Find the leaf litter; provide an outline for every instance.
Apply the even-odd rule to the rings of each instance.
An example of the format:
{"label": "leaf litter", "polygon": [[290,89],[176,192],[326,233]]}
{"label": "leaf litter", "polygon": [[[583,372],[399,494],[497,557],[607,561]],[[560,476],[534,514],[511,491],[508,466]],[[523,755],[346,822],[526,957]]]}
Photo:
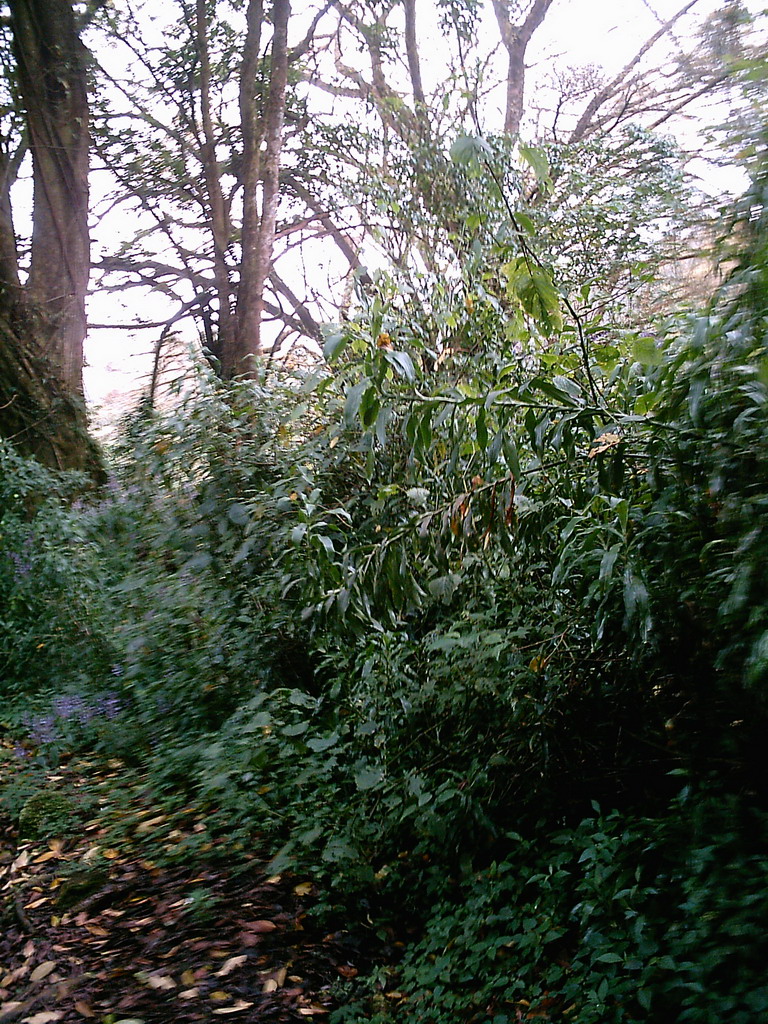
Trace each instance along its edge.
{"label": "leaf litter", "polygon": [[[220,1017],[245,1022],[294,1022],[326,1018],[333,1006],[333,984],[357,974],[362,955],[344,931],[325,936],[306,911],[315,885],[290,875],[266,876],[254,855],[250,866],[229,870],[224,862],[190,857],[180,863],[158,864],[147,855],[147,838],[166,826],[174,841],[203,832],[193,813],[183,822],[133,809],[133,837],[121,843],[98,821],[87,824],[76,838],[21,842],[10,820],[0,817],[0,1024],[81,1024],[85,1021],[154,1024],[203,1022]],[[263,863],[269,863],[271,851],[265,851]]]}

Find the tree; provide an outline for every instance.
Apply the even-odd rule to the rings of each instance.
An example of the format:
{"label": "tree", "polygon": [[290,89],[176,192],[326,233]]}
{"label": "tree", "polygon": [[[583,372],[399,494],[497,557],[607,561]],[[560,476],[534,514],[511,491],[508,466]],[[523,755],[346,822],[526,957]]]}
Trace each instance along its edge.
{"label": "tree", "polygon": [[[87,468],[98,474],[98,457],[87,436],[82,394],[83,343],[86,329],[85,302],[90,267],[88,213],[89,108],[87,90],[88,53],[80,38],[72,2],[65,0],[14,0],[9,4],[13,62],[7,88],[25,116],[21,126],[14,110],[9,113],[3,149],[0,230],[0,336],[2,340],[2,365],[0,369],[0,432],[44,461],[60,467]],[[10,198],[11,186],[27,146],[32,156],[34,201],[29,272],[22,282]]]}
{"label": "tree", "polygon": [[[264,354],[289,331],[319,340],[320,325],[280,274],[280,253],[275,251],[276,237],[289,246],[296,237],[312,232],[323,219],[309,189],[317,147],[304,145],[305,113],[291,82],[291,70],[306,53],[324,8],[301,27],[306,31],[296,44],[290,46],[291,4],[278,0],[269,5],[252,0],[243,8],[223,0],[214,6],[177,0],[178,18],[166,25],[164,46],[160,49],[148,40],[141,8],[136,16],[112,11],[105,31],[129,50],[125,74],[100,70],[111,99],[102,99],[96,131],[97,151],[118,181],[110,202],[139,206],[143,224],[137,236],[97,263],[105,288],[150,287],[172,296],[201,325],[207,350],[225,379],[253,373],[253,357]],[[265,318],[277,325],[277,339],[264,333]]]}

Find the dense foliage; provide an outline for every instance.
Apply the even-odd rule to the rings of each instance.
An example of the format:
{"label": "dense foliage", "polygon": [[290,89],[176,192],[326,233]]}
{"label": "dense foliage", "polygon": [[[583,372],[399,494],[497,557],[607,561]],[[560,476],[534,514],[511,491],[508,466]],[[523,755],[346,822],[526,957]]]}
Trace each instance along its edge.
{"label": "dense foliage", "polygon": [[[658,1012],[680,1021],[751,1021],[768,1009],[764,979],[766,798],[762,751],[768,642],[766,441],[768,272],[764,170],[759,172],[729,228],[740,255],[710,309],[679,313],[648,334],[580,316],[557,286],[524,223],[479,237],[460,281],[380,277],[360,297],[352,319],[327,332],[325,366],[258,386],[225,386],[204,373],[171,414],[137,411],[112,454],[113,479],[98,499],[78,494],[78,479],[47,471],[3,446],[0,485],[2,624],[0,654],[5,725],[28,736],[24,757],[56,758],[82,748],[120,756],[147,770],[159,801],[197,801],[232,849],[255,841],[281,865],[299,864],[323,885],[322,913],[360,905],[384,941],[392,926],[408,939],[397,979],[376,977],[340,993],[336,1021],[513,1021],[531,1014],[550,1020],[633,1022]],[[376,990],[387,983],[403,996],[383,1001]]]}

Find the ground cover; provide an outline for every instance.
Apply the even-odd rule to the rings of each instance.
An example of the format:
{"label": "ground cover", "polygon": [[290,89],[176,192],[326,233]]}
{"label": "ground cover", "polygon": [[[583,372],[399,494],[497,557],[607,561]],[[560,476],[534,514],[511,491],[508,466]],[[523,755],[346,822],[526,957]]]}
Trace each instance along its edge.
{"label": "ground cover", "polygon": [[[263,870],[268,859],[259,853],[225,849],[225,839],[208,837],[204,817],[194,806],[167,813],[150,801],[142,777],[114,759],[100,763],[81,759],[37,774],[46,794],[67,792],[75,797],[71,821],[39,822],[34,838],[24,836],[6,811],[0,820],[0,1018],[1,1024],[94,1021],[115,1024],[121,1022],[200,1021],[229,1017],[241,1021],[295,1021],[326,1017],[334,1003],[334,985],[357,974],[363,958],[357,939],[343,929],[328,932],[309,913],[316,890],[311,880],[287,873],[270,875]],[[5,792],[20,785],[19,755],[3,758],[0,785]],[[82,823],[77,817],[77,797],[84,805],[86,790],[100,812]],[[3,753],[14,753],[6,742]]]}

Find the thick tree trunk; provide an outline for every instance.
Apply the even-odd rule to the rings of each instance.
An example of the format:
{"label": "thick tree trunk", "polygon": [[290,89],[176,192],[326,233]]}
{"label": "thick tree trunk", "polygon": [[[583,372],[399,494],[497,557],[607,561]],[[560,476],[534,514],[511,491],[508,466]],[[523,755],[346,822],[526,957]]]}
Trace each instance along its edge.
{"label": "thick tree trunk", "polygon": [[10,6],[19,91],[23,100],[33,161],[34,207],[31,264],[24,296],[29,313],[34,315],[40,348],[65,385],[76,393],[82,393],[83,343],[86,329],[85,300],[90,269],[88,215],[89,114],[86,79],[87,51],[78,37],[72,3],[67,0],[11,0]]}
{"label": "thick tree trunk", "polygon": [[83,399],[64,385],[57,372],[37,350],[29,337],[24,337],[25,329],[18,331],[0,314],[0,437],[10,441],[22,454],[33,456],[45,465],[55,469],[83,471],[96,483],[105,483],[106,475],[98,445],[88,436]]}
{"label": "thick tree trunk", "polygon": [[24,147],[0,160],[0,436],[52,468],[84,470],[97,483],[106,477],[97,444],[89,437],[82,393],[83,344],[86,330],[85,302],[90,266],[88,218],[88,136],[87,51],[80,41],[71,0],[9,0],[17,85],[26,121],[26,140],[32,153],[34,197],[31,262],[26,283],[19,275],[10,191]]}

